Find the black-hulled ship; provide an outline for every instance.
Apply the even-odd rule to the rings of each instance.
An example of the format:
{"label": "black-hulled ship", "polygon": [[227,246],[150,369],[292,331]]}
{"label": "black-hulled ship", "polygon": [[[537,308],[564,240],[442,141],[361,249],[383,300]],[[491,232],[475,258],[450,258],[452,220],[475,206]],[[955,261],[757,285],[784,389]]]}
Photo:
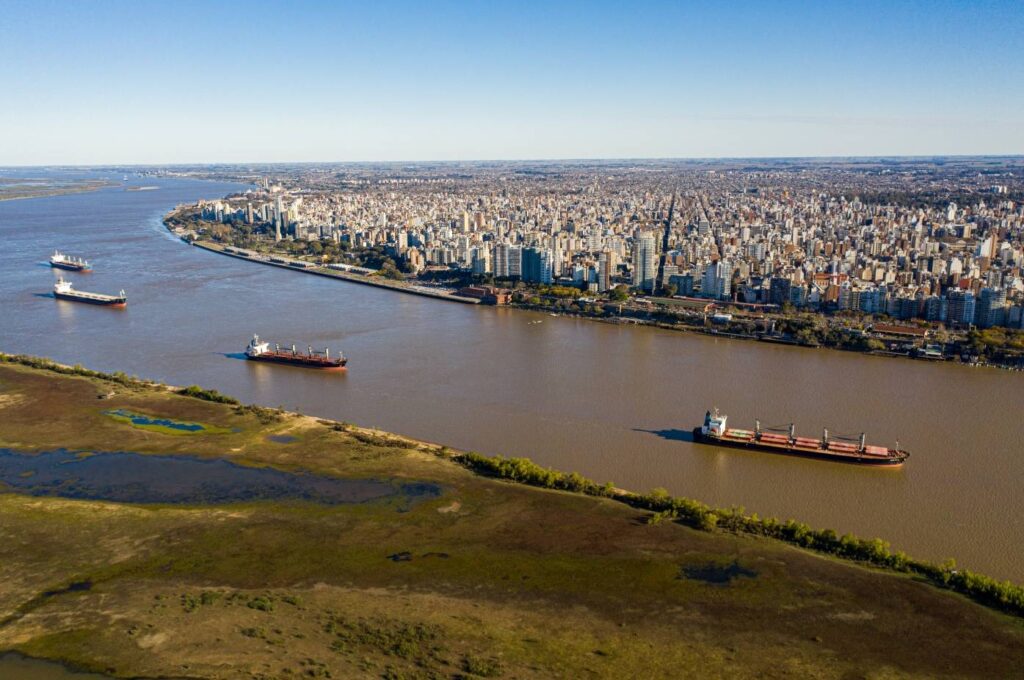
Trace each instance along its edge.
{"label": "black-hulled ship", "polygon": [[332,357],[328,348],[321,351],[308,347],[306,353],[298,352],[293,344],[290,348],[281,348],[278,344],[271,348],[270,343],[260,340],[258,335],[254,335],[245,351],[246,358],[250,360],[284,364],[319,369],[344,369],[347,364],[347,358],[342,354]]}
{"label": "black-hulled ship", "polygon": [[58,299],[80,302],[96,305],[106,306],[125,307],[127,303],[127,297],[124,290],[121,290],[118,295],[108,295],[74,290],[71,282],[65,280],[61,278],[54,284],[54,296]]}
{"label": "black-hulled ship", "polygon": [[83,272],[91,271],[92,267],[90,263],[84,259],[70,256],[55,250],[49,261],[51,267],[70,271]]}
{"label": "black-hulled ship", "polygon": [[896,466],[903,464],[910,455],[908,451],[899,448],[899,444],[892,448],[867,444],[863,433],[857,441],[842,441],[830,437],[827,428],[820,439],[797,436],[794,425],[790,424],[787,431],[782,432],[762,431],[759,421],[755,421],[755,429],[751,431],[726,427],[727,416],[720,414],[717,408],[706,413],[703,425],[693,429],[694,439],[699,442],[765,452],[786,454],[812,458],[865,465]]}

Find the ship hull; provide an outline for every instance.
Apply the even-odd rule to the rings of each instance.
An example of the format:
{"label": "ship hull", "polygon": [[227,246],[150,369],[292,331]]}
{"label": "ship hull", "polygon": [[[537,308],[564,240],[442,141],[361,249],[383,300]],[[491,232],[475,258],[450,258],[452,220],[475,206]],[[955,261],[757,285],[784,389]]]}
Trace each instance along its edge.
{"label": "ship hull", "polygon": [[53,268],[78,272],[87,272],[91,271],[91,268],[86,266],[72,263],[55,262],[51,261],[49,265]]}
{"label": "ship hull", "polygon": [[898,467],[905,462],[906,456],[893,457],[873,456],[850,454],[839,454],[821,449],[814,449],[788,445],[778,445],[755,441],[748,441],[732,440],[703,434],[699,426],[693,430],[694,441],[707,444],[747,450],[816,459],[849,464],[885,467]]}
{"label": "ship hull", "polygon": [[88,304],[100,306],[121,307],[126,307],[127,301],[121,298],[101,299],[89,297],[82,297],[75,295],[71,295],[64,293],[54,292],[54,297],[57,299]]}
{"label": "ship hull", "polygon": [[253,355],[247,354],[246,359],[253,361],[281,364],[321,370],[345,370],[348,359],[335,360],[321,359],[316,357],[294,356],[278,354],[265,354]]}

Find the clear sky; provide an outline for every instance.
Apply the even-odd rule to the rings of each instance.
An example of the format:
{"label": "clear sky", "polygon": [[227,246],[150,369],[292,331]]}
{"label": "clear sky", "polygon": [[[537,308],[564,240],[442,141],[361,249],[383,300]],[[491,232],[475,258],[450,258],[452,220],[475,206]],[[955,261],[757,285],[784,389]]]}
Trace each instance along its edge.
{"label": "clear sky", "polygon": [[493,0],[458,2],[204,2],[0,0],[0,165],[132,163],[854,155],[1024,154],[1024,1],[928,2],[818,0],[813,2],[532,2]]}

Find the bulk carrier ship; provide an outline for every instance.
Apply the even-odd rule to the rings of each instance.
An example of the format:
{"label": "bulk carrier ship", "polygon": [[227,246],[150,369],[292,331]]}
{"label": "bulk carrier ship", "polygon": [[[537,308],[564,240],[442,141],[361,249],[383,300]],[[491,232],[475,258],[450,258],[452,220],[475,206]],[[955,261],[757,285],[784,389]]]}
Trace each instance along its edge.
{"label": "bulk carrier ship", "polygon": [[91,271],[92,267],[90,263],[83,259],[70,256],[57,251],[55,251],[49,260],[51,267],[65,270],[81,272],[87,272]]}
{"label": "bulk carrier ship", "polygon": [[754,431],[726,427],[727,416],[720,414],[717,408],[706,413],[703,425],[694,429],[693,434],[695,441],[711,444],[732,447],[864,465],[897,466],[903,464],[910,455],[908,451],[899,448],[898,441],[895,448],[867,445],[862,433],[856,443],[831,439],[828,430],[824,430],[821,439],[796,436],[794,424],[790,424],[787,433],[761,431],[760,421],[755,421]]}
{"label": "bulk carrier ship", "polygon": [[126,307],[127,302],[127,297],[123,289],[118,295],[108,295],[74,290],[71,283],[61,278],[54,284],[54,296],[58,299],[66,300],[104,306]]}
{"label": "bulk carrier ship", "polygon": [[258,335],[254,335],[245,351],[246,358],[250,360],[285,364],[310,368],[327,369],[344,369],[347,364],[347,360],[342,353],[335,357],[330,357],[330,350],[315,351],[309,346],[306,353],[298,352],[293,344],[290,349],[283,349],[277,344],[271,350],[270,343],[260,340]]}

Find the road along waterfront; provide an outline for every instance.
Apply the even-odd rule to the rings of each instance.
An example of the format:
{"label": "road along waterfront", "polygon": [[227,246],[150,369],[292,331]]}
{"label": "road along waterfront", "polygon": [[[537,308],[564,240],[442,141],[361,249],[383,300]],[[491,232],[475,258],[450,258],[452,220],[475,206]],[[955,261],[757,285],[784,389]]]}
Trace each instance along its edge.
{"label": "road along waterfront", "polygon": [[[952,555],[966,567],[1024,582],[1024,564],[1018,557],[1024,534],[1022,501],[1024,420],[1019,417],[1024,385],[1018,374],[758,343],[743,343],[649,328],[630,328],[492,307],[442,304],[431,299],[260,267],[188,247],[164,229],[161,217],[176,204],[223,195],[240,187],[222,183],[144,178],[129,182],[160,187],[151,191],[107,190],[0,204],[0,284],[0,348],[178,384],[200,383],[249,401],[291,408],[490,454],[525,455],[540,463],[640,491],[657,487],[718,506],[740,505],[755,512],[890,540],[895,547],[936,562]],[[901,470],[878,470],[711,447],[690,442],[690,432],[710,406],[719,406],[736,426],[797,423],[799,433],[816,437],[824,426],[841,435],[867,431],[870,441],[911,449],[913,456]],[[125,291],[132,297],[132,307],[122,312],[56,301],[49,296],[54,276],[44,262],[55,247],[93,262],[90,287]],[[239,354],[254,331],[273,341],[342,349],[351,361],[346,375],[333,375],[243,361]]]}
{"label": "road along waterfront", "polygon": [[305,261],[276,255],[269,256],[242,249],[226,247],[220,244],[204,241],[194,241],[190,245],[212,252],[240,259],[299,272],[343,280],[432,298],[469,304],[479,304],[480,300],[406,283],[393,282],[378,276],[370,276],[323,266],[317,266]]}

